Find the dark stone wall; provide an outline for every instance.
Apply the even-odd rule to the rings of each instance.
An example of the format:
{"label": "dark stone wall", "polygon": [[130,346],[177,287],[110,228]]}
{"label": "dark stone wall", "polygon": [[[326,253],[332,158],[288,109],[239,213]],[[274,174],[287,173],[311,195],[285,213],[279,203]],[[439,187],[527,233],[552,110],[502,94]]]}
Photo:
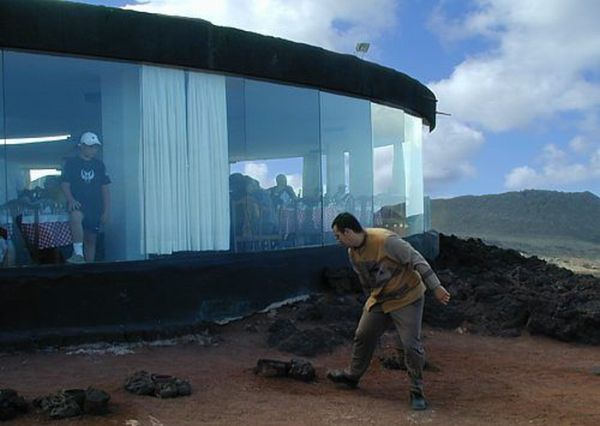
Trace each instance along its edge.
{"label": "dark stone wall", "polygon": [[215,26],[204,20],[159,15],[53,0],[0,0],[0,47],[86,56],[179,66],[208,70],[296,84],[357,96],[404,109],[423,117],[432,130],[435,126],[436,97],[428,88],[406,74],[348,55],[335,53],[316,47],[230,28]]}
{"label": "dark stone wall", "polygon": [[[325,268],[342,268],[349,267],[346,250],[339,245],[255,253],[231,253],[217,252],[177,255],[145,261],[46,266],[4,269],[0,274],[0,349],[28,349],[42,346],[72,344],[102,340],[115,341],[129,341],[192,333],[212,322],[248,315],[263,309],[271,304],[325,289],[323,281]],[[428,258],[437,255],[437,233],[427,233],[406,238]]]}
{"label": "dark stone wall", "polygon": [[207,321],[216,321],[250,314],[265,308],[270,304],[321,289],[323,269],[327,266],[340,267],[347,264],[346,251],[340,246],[320,247],[247,254],[215,253],[193,254],[146,261],[14,268],[0,271],[0,347],[22,347],[98,340],[105,338],[112,340],[130,340],[158,333],[167,335],[188,332]]}

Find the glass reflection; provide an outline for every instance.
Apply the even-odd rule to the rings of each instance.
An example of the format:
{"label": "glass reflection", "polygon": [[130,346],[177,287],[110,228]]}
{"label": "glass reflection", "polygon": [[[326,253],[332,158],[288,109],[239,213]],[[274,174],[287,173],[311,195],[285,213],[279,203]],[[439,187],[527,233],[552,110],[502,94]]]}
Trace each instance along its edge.
{"label": "glass reflection", "polygon": [[227,83],[230,172],[230,189],[232,236],[232,246],[235,251],[252,251],[273,250],[322,244],[320,225],[314,220],[321,217],[320,200],[320,164],[318,92],[314,90],[234,78],[229,78]]}
{"label": "glass reflection", "polygon": [[337,214],[346,211],[356,216],[364,226],[372,226],[373,174],[373,150],[371,142],[371,120],[370,105],[368,101],[321,92],[320,97],[320,105],[323,176],[323,216],[322,220],[325,244],[336,244],[330,227],[331,223]]}
{"label": "glass reflection", "polygon": [[423,184],[422,139],[423,126],[422,119],[406,113],[400,110],[372,103],[374,159],[374,225],[390,229],[402,236],[410,235],[423,232],[425,227],[425,214]]}
{"label": "glass reflection", "polygon": [[422,119],[408,114],[404,114],[405,119],[404,134],[404,158],[406,182],[406,209],[407,235],[417,234],[424,231],[424,202],[423,179],[422,146],[422,136],[423,126]]}
{"label": "glass reflection", "polygon": [[402,236],[407,235],[406,205],[406,193],[407,183],[405,173],[405,157],[404,153],[405,147],[405,115],[403,111],[377,104],[371,104],[373,128],[374,163],[374,216],[373,221],[375,226],[390,229]]}

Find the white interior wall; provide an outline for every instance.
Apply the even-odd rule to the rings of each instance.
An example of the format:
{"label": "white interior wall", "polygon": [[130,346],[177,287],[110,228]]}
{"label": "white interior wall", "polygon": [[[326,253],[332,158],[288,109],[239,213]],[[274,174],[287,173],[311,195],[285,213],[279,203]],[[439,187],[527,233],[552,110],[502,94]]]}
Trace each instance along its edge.
{"label": "white interior wall", "polygon": [[140,210],[139,164],[140,118],[139,67],[129,67],[120,72],[107,74],[102,80],[102,116],[104,145],[103,150],[103,158],[112,182],[110,186],[112,203],[111,208],[111,221],[105,231],[105,246],[106,260],[135,260],[144,258],[140,251],[141,229],[142,220]]}

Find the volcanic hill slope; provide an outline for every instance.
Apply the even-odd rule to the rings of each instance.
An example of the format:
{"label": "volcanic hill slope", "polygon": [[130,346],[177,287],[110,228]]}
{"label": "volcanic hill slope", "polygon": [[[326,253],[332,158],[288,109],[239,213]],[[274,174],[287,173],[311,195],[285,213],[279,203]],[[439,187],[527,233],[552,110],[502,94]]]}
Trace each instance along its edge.
{"label": "volcanic hill slope", "polygon": [[526,190],[525,191],[479,196],[464,196],[448,199],[440,199],[432,200],[432,227],[442,233],[449,235],[454,234],[461,237],[478,237],[490,243],[546,257],[569,258],[600,259],[600,198],[591,192],[571,193],[554,191]]}

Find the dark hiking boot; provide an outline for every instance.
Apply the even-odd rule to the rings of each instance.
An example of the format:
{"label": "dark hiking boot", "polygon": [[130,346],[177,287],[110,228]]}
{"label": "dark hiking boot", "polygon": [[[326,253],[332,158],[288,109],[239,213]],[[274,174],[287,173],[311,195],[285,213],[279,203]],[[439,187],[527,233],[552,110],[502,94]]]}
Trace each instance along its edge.
{"label": "dark hiking boot", "polygon": [[337,384],[342,384],[347,386],[351,389],[356,389],[358,386],[358,380],[351,377],[343,370],[333,370],[328,372],[327,377],[328,379]]}
{"label": "dark hiking boot", "polygon": [[419,411],[421,411],[427,409],[428,405],[428,404],[425,398],[422,393],[412,392],[410,394],[410,403],[412,410]]}

